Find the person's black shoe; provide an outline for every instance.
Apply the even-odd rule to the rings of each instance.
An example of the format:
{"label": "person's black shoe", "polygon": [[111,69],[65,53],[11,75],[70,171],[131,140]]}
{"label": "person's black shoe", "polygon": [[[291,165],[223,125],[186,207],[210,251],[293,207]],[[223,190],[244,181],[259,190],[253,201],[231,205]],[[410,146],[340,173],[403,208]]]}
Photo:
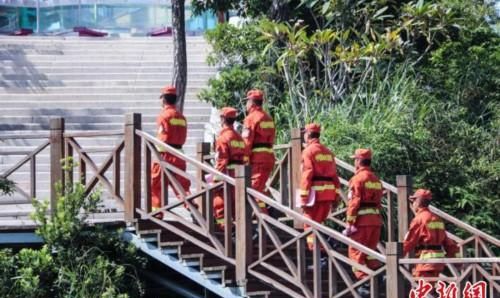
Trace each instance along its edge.
{"label": "person's black shoe", "polygon": [[356,289],[356,292],[363,298],[367,297],[366,298],[370,297],[370,285],[368,283],[364,283]]}

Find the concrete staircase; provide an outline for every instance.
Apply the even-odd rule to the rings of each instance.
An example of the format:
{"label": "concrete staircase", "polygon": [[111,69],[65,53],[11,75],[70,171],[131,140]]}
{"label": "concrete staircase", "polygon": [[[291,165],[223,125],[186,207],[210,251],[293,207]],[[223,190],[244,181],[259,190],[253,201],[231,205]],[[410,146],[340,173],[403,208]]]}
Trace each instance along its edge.
{"label": "concrete staircase", "polygon": [[[0,135],[13,135],[39,133],[46,134],[50,117],[65,117],[66,131],[93,130],[123,130],[124,114],[132,112],[143,113],[143,129],[153,134],[156,130],[155,119],[160,110],[159,92],[161,87],[171,82],[173,62],[173,41],[171,37],[149,38],[145,37],[127,38],[34,37],[20,37],[0,36]],[[209,49],[203,37],[187,37],[188,68],[188,85],[184,111],[188,121],[188,140],[183,152],[194,156],[196,143],[203,140],[204,128],[210,117],[210,105],[199,101],[196,95],[216,71],[204,63]],[[43,199],[49,197],[49,152],[46,148],[37,158],[37,198]],[[30,204],[21,204],[26,200],[15,195],[7,197],[0,197],[0,203],[5,205],[0,212],[13,217],[24,217],[31,209]],[[0,140],[0,152],[11,151],[30,151],[40,144],[40,140]],[[83,147],[92,150],[110,148],[119,140],[110,138],[78,140]],[[29,164],[9,176],[21,188],[29,191]],[[0,155],[0,175],[20,160],[24,155]],[[108,152],[97,152],[90,155],[99,164],[107,156]],[[87,176],[92,177],[89,171]]]}

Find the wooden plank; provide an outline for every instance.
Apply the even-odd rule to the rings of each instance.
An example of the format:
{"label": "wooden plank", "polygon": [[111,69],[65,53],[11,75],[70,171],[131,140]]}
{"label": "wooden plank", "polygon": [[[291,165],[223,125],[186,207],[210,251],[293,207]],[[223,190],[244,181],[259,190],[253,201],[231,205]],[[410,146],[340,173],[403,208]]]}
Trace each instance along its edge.
{"label": "wooden plank", "polygon": [[410,176],[402,175],[397,175],[397,191],[398,213],[398,241],[403,242],[409,226],[410,220],[410,215],[409,211],[408,198],[412,191],[412,180]]}
{"label": "wooden plank", "polygon": [[35,156],[47,147],[50,143],[50,141],[46,141],[36,148],[35,150],[31,151],[31,152],[12,167],[3,173],[1,176],[7,178],[14,172],[22,166],[27,162],[34,156]]}
{"label": "wooden plank", "polygon": [[50,127],[50,165],[51,178],[50,176],[51,186],[50,209],[53,212],[57,203],[57,196],[58,194],[57,185],[61,186],[61,191],[64,191],[64,185],[65,185],[61,162],[64,157],[64,141],[63,137],[65,126],[65,122],[63,118],[54,118],[50,120],[49,128]]}
{"label": "wooden plank", "polygon": [[30,160],[30,174],[31,178],[30,179],[30,197],[32,198],[36,198],[36,183],[37,185],[36,176],[36,155],[34,155]]}
{"label": "wooden plank", "polygon": [[[290,208],[299,213],[302,214],[302,211],[300,207],[295,206],[295,199],[297,195],[296,193],[300,186],[301,172],[301,164],[302,144],[303,140],[302,138],[302,134],[300,129],[295,128],[291,130],[291,142],[290,140],[291,148],[289,158],[291,161],[289,171],[290,182],[292,191],[290,201]],[[294,220],[294,228],[301,228],[302,224],[298,220]]]}
{"label": "wooden plank", "polygon": [[136,134],[136,130],[141,130],[141,114],[137,113],[130,114],[127,114],[125,118],[124,136],[125,156],[125,187],[124,192],[125,200],[124,205],[126,222],[131,223],[135,219],[139,218],[139,214],[136,212],[136,208],[139,208],[141,203],[141,192],[140,188],[141,184],[141,177],[140,173],[141,165],[141,138]]}
{"label": "wooden plank", "polygon": [[90,131],[80,132],[82,131],[68,132],[64,133],[64,137],[66,138],[70,138],[97,137],[102,137],[119,136],[123,136],[125,132],[118,130],[110,130],[108,131]]}
{"label": "wooden plank", "polygon": [[246,287],[247,279],[247,269],[252,260],[252,250],[251,227],[251,213],[247,195],[247,189],[250,185],[250,168],[247,166],[243,166],[237,165],[235,168],[235,205],[236,227],[236,249],[235,253],[236,263],[236,283],[241,287]]}
{"label": "wooden plank", "polygon": [[387,269],[386,273],[387,279],[386,288],[387,298],[397,298],[404,297],[404,289],[402,277],[399,273],[399,259],[402,255],[403,252],[401,243],[394,242],[390,242],[386,244],[386,255],[387,259],[386,263]]}
{"label": "wooden plank", "polygon": [[121,152],[120,147],[114,149],[113,158],[113,194],[117,197],[121,197],[121,184],[120,186],[121,180],[121,176],[120,178],[121,172],[121,158],[120,154]]}
{"label": "wooden plank", "polygon": [[[143,209],[148,213],[150,213],[152,209],[151,194],[151,169],[152,167],[151,152],[150,148],[145,144],[145,141],[143,141],[144,159],[143,169],[144,185],[143,184],[144,190],[144,201],[145,205]],[[136,208],[141,208],[140,204],[139,206],[136,206]]]}
{"label": "wooden plank", "polygon": [[313,255],[313,280],[314,298],[321,298],[322,294],[322,289],[321,285],[322,281],[321,272],[321,262],[320,243],[317,236],[317,233],[314,233],[314,244],[312,253]]}

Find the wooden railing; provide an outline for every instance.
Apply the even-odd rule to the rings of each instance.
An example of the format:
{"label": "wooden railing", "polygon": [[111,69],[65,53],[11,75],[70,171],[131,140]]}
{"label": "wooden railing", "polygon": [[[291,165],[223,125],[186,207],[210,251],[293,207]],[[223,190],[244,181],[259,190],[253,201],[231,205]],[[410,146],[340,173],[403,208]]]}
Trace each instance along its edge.
{"label": "wooden railing", "polygon": [[[333,239],[340,244],[352,246],[385,264],[385,256],[362,245],[326,226],[317,223],[305,217],[274,198],[269,197],[250,188],[249,167],[237,166],[235,179],[215,170],[208,162],[213,156],[207,152],[211,146],[202,143],[198,147],[198,158],[192,158],[141,130],[139,114],[128,115],[125,136],[127,190],[125,198],[125,217],[132,223],[136,220],[148,220],[215,256],[225,263],[234,267],[236,282],[243,292],[249,279],[256,278],[273,286],[292,297],[320,297],[325,293],[340,297],[359,297],[355,288],[368,280],[374,288],[371,298],[379,297],[376,289],[378,285],[377,277],[385,272],[385,266],[372,270],[349,259],[332,247],[328,239]],[[154,162],[159,163],[163,176],[170,181],[179,195],[178,199],[170,200],[168,194],[168,186],[162,183],[163,202],[161,208],[153,211],[151,207],[151,166]],[[225,207],[224,220],[226,224],[223,231],[216,228],[213,213],[214,190],[224,191]],[[194,168],[198,174],[191,175],[163,161],[157,148],[185,161],[189,168]],[[270,213],[282,215],[293,220],[302,229],[295,229],[290,221],[283,222],[263,213],[255,201],[263,201],[269,207]],[[354,281],[350,274],[351,266],[368,274],[363,281]],[[185,193],[175,175],[180,176],[191,181],[191,193]],[[310,235],[315,235],[316,249],[310,253],[306,247],[306,238]],[[207,173],[218,177],[218,182],[211,184],[205,183],[203,178]],[[233,212],[230,200],[233,190],[235,201],[235,219],[230,216]],[[325,250],[326,255],[321,265],[320,246]],[[329,279],[329,286],[322,286],[323,275]],[[313,272],[314,278],[309,281],[307,271]],[[161,220],[154,216],[161,212],[165,215]],[[303,229],[304,223],[310,227]]]}
{"label": "wooden railing", "polygon": [[[64,191],[63,185],[71,185],[77,176],[78,181],[85,185],[85,191],[87,195],[100,188],[104,188],[103,196],[115,198],[119,206],[123,205],[123,172],[121,167],[124,144],[123,139],[123,131],[73,132],[65,132],[65,123],[63,118],[50,119],[49,132],[29,135],[22,134],[18,135],[0,135],[0,142],[14,142],[18,140],[38,140],[42,141],[34,150],[25,152],[19,151],[0,151],[0,155],[6,155],[10,156],[25,155],[22,159],[2,173],[1,177],[8,179],[15,173],[20,171],[24,165],[29,164],[28,177],[21,177],[22,181],[29,181],[29,192],[22,187],[26,184],[19,185],[14,179],[15,192],[24,197],[24,201],[17,200],[16,204],[31,203],[33,199],[47,199],[44,197],[38,198],[40,189],[45,190],[50,189],[50,203],[49,210],[52,210],[59,193]],[[50,180],[40,188],[36,177],[41,166],[37,166],[37,157],[43,154],[49,162],[44,169],[50,171]],[[79,140],[85,138],[93,141],[104,138],[104,142],[110,145],[91,148],[81,147]],[[91,155],[107,153],[111,152],[101,165]],[[49,152],[45,152],[48,147]]]}
{"label": "wooden railing", "polygon": [[[248,168],[237,166],[235,178],[216,171],[210,163],[213,158],[209,144],[198,144],[196,158],[190,157],[178,150],[165,144],[142,130],[140,114],[129,114],[126,118],[124,132],[102,132],[64,133],[64,119],[52,119],[50,135],[40,136],[1,136],[0,140],[16,138],[42,138],[42,143],[2,175],[7,178],[25,164],[30,163],[30,192],[22,190],[27,198],[36,197],[36,158],[44,148],[50,147],[51,203],[55,203],[56,182],[71,182],[77,179],[84,184],[88,194],[100,184],[118,203],[123,201],[126,223],[133,224],[139,220],[147,220],[215,256],[222,262],[234,268],[236,282],[243,294],[248,281],[254,279],[267,283],[292,297],[343,297],[359,297],[355,289],[365,282],[371,283],[371,297],[379,297],[378,278],[386,274],[386,297],[404,297],[410,286],[415,287],[415,282],[410,273],[410,264],[441,262],[448,264],[440,279],[448,281],[457,281],[462,290],[466,281],[487,280],[491,297],[500,293],[499,280],[499,259],[495,254],[500,245],[499,240],[434,207],[430,209],[445,221],[454,233],[448,233],[459,245],[464,258],[451,259],[419,260],[402,257],[400,245],[408,228],[412,213],[409,209],[408,196],[412,191],[411,178],[398,175],[396,187],[383,181],[385,192],[384,209],[386,216],[386,233],[376,252],[341,234],[340,230],[344,225],[345,208],[333,211],[329,218],[334,225],[326,226],[307,219],[294,204],[295,193],[299,186],[300,174],[301,139],[299,130],[293,131],[291,144],[276,146],[278,160],[268,185],[271,196],[267,196],[250,188]],[[153,211],[151,207],[151,165],[156,162],[160,165],[163,182],[168,179],[179,195],[177,199],[170,199],[168,186],[162,182],[162,208]],[[348,259],[343,251],[349,245],[383,263],[379,269],[373,270]],[[216,227],[213,214],[213,201],[216,190],[223,190],[225,203],[224,221],[226,226],[222,231]],[[112,146],[98,150],[82,148],[80,138],[116,137],[117,141]],[[195,174],[181,170],[163,161],[157,147],[185,161]],[[60,160],[70,156],[79,165],[64,173]],[[354,281],[350,272],[351,268],[363,271],[368,275],[364,280]],[[92,154],[104,150],[110,153],[100,165],[92,158]],[[336,160],[339,172],[354,172],[354,167],[340,160]],[[182,177],[191,181],[191,191],[185,192],[176,176]],[[314,249],[310,252],[306,247],[306,237],[314,235]],[[269,208],[269,215],[258,208],[256,200],[263,201]],[[203,179],[207,173],[218,177],[218,181],[210,184]],[[465,265],[459,270],[451,264],[459,262]],[[166,215],[162,221],[156,217],[161,212]],[[341,177],[342,185],[347,185],[347,177]],[[230,200],[234,193],[234,212]],[[340,194],[345,202],[346,198],[344,189]]]}
{"label": "wooden railing", "polygon": [[17,150],[13,151],[0,151],[0,156],[24,156],[19,161],[9,168],[4,170],[0,175],[3,178],[8,179],[17,171],[22,167],[29,164],[29,174],[27,178],[28,180],[29,190],[18,184],[14,184],[14,192],[22,196],[23,199],[15,202],[18,203],[31,203],[33,199],[37,197],[37,156],[43,151],[51,145],[48,134],[35,134],[31,135],[0,135],[0,142],[4,142],[18,140],[40,140],[41,142],[34,150],[28,151],[21,151]]}

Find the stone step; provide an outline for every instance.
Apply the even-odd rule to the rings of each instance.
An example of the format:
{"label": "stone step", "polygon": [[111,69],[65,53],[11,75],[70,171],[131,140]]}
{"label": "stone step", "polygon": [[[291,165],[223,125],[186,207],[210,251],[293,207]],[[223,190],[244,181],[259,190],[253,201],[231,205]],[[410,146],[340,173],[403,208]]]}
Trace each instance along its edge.
{"label": "stone step", "polygon": [[[88,88],[95,87],[116,87],[121,86],[146,87],[157,88],[156,91],[172,81],[169,77],[155,80],[151,79],[146,80],[142,79],[137,79],[97,80],[93,79],[81,80],[77,79],[73,80],[63,80],[65,81],[57,80],[52,81],[50,80],[11,80],[0,82],[0,88],[14,89],[17,88],[31,88],[54,87],[84,87]],[[188,73],[188,77],[187,88],[205,88],[210,77],[200,78],[190,78]]]}
{"label": "stone step", "polygon": [[[95,116],[108,115],[123,115],[127,113],[139,113],[143,115],[143,119],[152,115],[158,115],[160,111],[159,106],[143,107],[131,107],[125,106],[118,108],[64,108],[54,109],[48,108],[32,109],[24,107],[16,108],[2,108],[2,115],[29,116],[39,116],[54,117],[59,116],[63,117],[86,116],[91,115]],[[195,117],[201,116],[208,117],[211,109],[209,106],[203,105],[200,107],[194,104],[184,106],[184,114],[187,115],[187,119],[189,122],[193,119],[198,119]]]}
{"label": "stone step", "polygon": [[[123,123],[66,123],[65,126],[68,130],[123,130]],[[48,123],[15,123],[11,124],[7,123],[0,123],[0,131],[27,130],[45,130],[49,129]],[[202,138],[205,131],[201,128],[196,129],[188,129],[188,135],[192,137],[197,137]],[[156,131],[157,127],[156,123],[152,122],[148,124],[147,122],[142,124],[143,130],[148,131]],[[200,124],[199,127],[205,126]]]}
{"label": "stone step", "polygon": [[[128,73],[132,72],[149,73],[165,73],[170,74],[173,70],[173,65],[163,65],[160,63],[154,66],[86,66],[88,65],[80,66],[75,65],[59,66],[45,66],[47,67],[39,66],[4,66],[0,69],[0,73],[4,75],[19,73],[27,73],[29,74],[44,73],[48,74],[53,73],[93,73],[97,72],[110,73]],[[196,64],[188,66],[188,73],[192,74],[205,73],[215,73],[215,69],[204,65]]]}
{"label": "stone step", "polygon": [[[0,55],[18,55],[22,56],[27,55],[65,55],[84,56],[99,53],[106,55],[128,54],[138,56],[161,55],[166,54],[172,56],[174,50],[173,46],[164,45],[145,47],[142,48],[138,47],[110,47],[106,45],[102,46],[96,45],[95,47],[83,49],[81,46],[69,45],[64,44],[60,46],[38,46],[32,47],[10,43],[11,44],[0,45]],[[198,44],[193,45],[186,48],[187,55],[208,55],[211,49],[205,45],[204,47]]]}
{"label": "stone step", "polygon": [[[54,55],[32,54],[9,54],[0,52],[0,60],[27,61],[31,61],[35,62],[42,61],[70,61],[83,59],[96,62],[101,61],[152,61],[173,63],[174,56],[166,52],[163,54],[150,54],[141,56],[127,53],[121,54],[110,53],[106,54],[100,54],[98,48],[93,51],[85,55]],[[195,53],[187,56],[187,58],[191,63],[196,62],[204,63],[206,61],[207,55],[203,53]]]}
{"label": "stone step", "polygon": [[[106,45],[112,47],[119,47],[124,44],[131,46],[139,46],[150,47],[151,45],[160,46],[169,46],[173,45],[173,39],[171,36],[155,37],[106,37],[100,38],[72,36],[40,36],[18,37],[1,35],[0,40],[1,44],[12,44],[28,46],[42,45],[47,46],[72,45],[78,46],[79,45],[91,45],[95,46],[100,45]],[[206,45],[207,43],[203,36],[186,36],[186,42],[188,45],[195,44],[202,44]]]}
{"label": "stone step", "polygon": [[[59,100],[64,101],[71,100],[75,101],[88,100],[93,101],[97,100],[108,101],[119,100],[119,101],[135,99],[148,102],[154,102],[158,105],[160,91],[153,92],[133,93],[94,93],[91,95],[85,94],[83,90],[81,91],[83,92],[71,93],[39,94],[2,94],[0,97],[2,103],[11,100],[22,100],[26,101],[31,100],[49,100],[54,102]],[[197,99],[197,92],[187,92],[185,96],[187,102],[200,101]]]}
{"label": "stone step", "polygon": [[[157,73],[143,73],[132,72],[128,73],[52,73],[48,74],[38,73],[22,73],[0,74],[0,82],[4,80],[6,81],[19,80],[31,81],[50,80],[59,80],[63,81],[68,80],[150,80],[162,80],[166,83],[170,82],[171,72]],[[188,83],[190,79],[199,80],[205,78],[214,76],[215,72],[211,71],[200,73],[190,73],[188,76]]]}
{"label": "stone step", "polygon": [[[121,94],[125,93],[130,94],[139,93],[137,94],[152,93],[156,93],[159,98],[161,87],[156,86],[150,87],[119,86],[108,87],[106,86],[74,87],[66,87],[62,86],[58,87],[45,87],[37,88],[35,85],[33,88],[29,88],[23,87],[24,88],[14,87],[4,88],[0,87],[0,94],[79,94],[87,95],[94,94],[109,94],[116,93]],[[201,87],[190,87],[188,86],[186,91],[190,94],[198,94],[202,89]]]}
{"label": "stone step", "polygon": [[[125,117],[124,112],[119,114],[112,115],[95,115],[91,114],[85,115],[66,115],[64,116],[66,124],[107,123],[114,125],[119,124],[123,125]],[[33,115],[29,116],[9,116],[3,113],[0,116],[0,124],[17,124],[36,123],[48,125],[51,117],[47,116],[37,116]],[[206,121],[209,121],[209,116],[205,114],[194,115],[193,113],[186,117],[188,125],[188,129],[203,129]],[[146,114],[142,115],[142,119],[143,123],[151,123],[156,121],[159,110],[157,110],[157,113]]]}
{"label": "stone step", "polygon": [[[158,66],[158,62],[147,59],[149,61],[144,61],[144,59],[136,59],[125,61],[96,61],[88,59],[85,59],[85,57],[81,57],[74,61],[30,61],[20,58],[18,59],[0,60],[0,67],[48,67],[55,66],[59,67],[66,66],[73,66],[80,67],[85,66],[90,67],[94,66],[107,67],[105,66],[116,67],[120,66],[124,67],[133,66],[137,67],[150,66]],[[206,65],[199,62],[189,60],[187,61],[188,69],[194,66]],[[168,61],[168,62],[160,64],[166,67],[173,67],[173,61]]]}
{"label": "stone step", "polygon": [[[108,99],[101,97],[96,100],[96,98],[74,100],[68,96],[66,100],[62,99],[58,100],[52,100],[50,98],[32,98],[31,95],[24,95],[24,99],[18,97],[14,99],[9,95],[0,95],[0,101],[2,108],[19,108],[25,106],[31,109],[43,108],[44,109],[79,108],[99,107],[103,109],[121,107],[126,107],[130,109],[135,108],[143,107],[145,106],[154,107],[158,106],[158,100],[138,99],[125,99],[121,100],[117,99]],[[208,103],[201,102],[197,100],[188,100],[184,103],[186,107],[198,106],[203,107],[209,107]],[[158,98],[156,96],[149,98]]]}

